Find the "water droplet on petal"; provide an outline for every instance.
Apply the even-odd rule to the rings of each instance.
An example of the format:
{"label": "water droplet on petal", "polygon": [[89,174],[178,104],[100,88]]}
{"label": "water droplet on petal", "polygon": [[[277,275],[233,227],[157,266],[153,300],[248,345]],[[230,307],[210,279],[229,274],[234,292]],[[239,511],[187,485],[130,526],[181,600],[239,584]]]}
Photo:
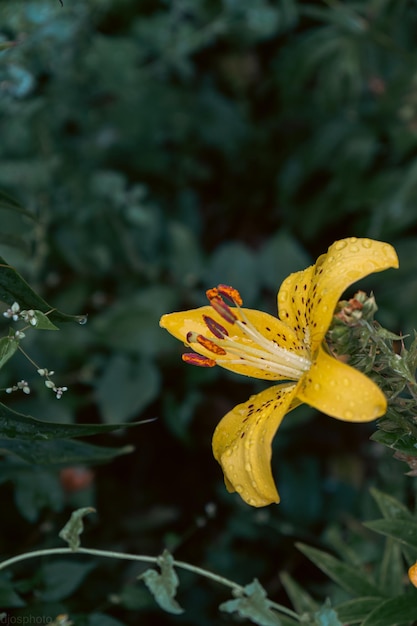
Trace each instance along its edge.
{"label": "water droplet on petal", "polygon": [[321,387],[322,386],[318,383],[316,383],[313,385],[313,389],[316,391],[320,391]]}
{"label": "water droplet on petal", "polygon": [[347,420],[351,420],[353,417],[353,413],[350,411],[348,410],[344,412],[344,418]]}
{"label": "water droplet on petal", "polygon": [[336,241],[334,245],[335,249],[339,251],[345,248],[347,244],[346,245],[346,241],[342,240],[340,241]]}
{"label": "water droplet on petal", "polygon": [[349,387],[350,385],[350,379],[345,377],[344,379],[343,377],[343,384],[345,387]]}
{"label": "water droplet on petal", "polygon": [[235,488],[236,492],[241,493],[243,492],[243,486],[241,484],[237,484],[236,486],[235,484]]}

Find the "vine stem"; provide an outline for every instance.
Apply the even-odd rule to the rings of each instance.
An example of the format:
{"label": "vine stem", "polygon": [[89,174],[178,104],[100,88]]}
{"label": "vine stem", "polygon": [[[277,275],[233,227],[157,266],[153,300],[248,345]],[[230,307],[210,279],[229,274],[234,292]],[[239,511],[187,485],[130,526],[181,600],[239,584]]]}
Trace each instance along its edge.
{"label": "vine stem", "polygon": [[[61,554],[69,554],[80,553],[94,556],[112,558],[156,564],[159,564],[159,557],[144,555],[137,555],[112,551],[80,547],[75,550],[68,547],[61,547],[38,550],[15,556],[0,563],[0,571],[8,567],[22,561],[43,556],[49,556]],[[245,594],[245,588],[231,580],[219,575],[199,567],[183,561],[173,559],[173,566],[192,572],[230,588],[239,594]],[[299,617],[295,612],[277,603],[270,601],[270,607],[298,621]]]}

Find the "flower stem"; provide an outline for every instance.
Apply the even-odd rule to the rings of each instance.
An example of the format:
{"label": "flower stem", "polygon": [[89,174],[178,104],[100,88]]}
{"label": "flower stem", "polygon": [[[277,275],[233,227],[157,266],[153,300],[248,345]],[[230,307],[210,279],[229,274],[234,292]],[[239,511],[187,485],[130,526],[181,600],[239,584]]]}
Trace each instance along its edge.
{"label": "flower stem", "polygon": [[[71,554],[78,553],[87,554],[93,556],[121,559],[146,563],[158,564],[158,557],[145,555],[137,555],[112,551],[80,547],[75,550],[68,547],[61,547],[38,550],[15,556],[0,563],[0,571],[19,562],[33,558],[63,554]],[[192,572],[230,588],[239,594],[245,594],[245,588],[231,580],[199,567],[183,561],[173,560],[173,566]],[[277,603],[270,601],[270,607],[298,621],[299,617],[295,612]]]}

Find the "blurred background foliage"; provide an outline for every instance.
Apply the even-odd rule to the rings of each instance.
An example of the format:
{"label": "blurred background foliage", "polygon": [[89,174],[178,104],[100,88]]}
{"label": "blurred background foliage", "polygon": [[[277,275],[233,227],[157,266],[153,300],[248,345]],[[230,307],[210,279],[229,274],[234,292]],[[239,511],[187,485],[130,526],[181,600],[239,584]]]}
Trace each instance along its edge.
{"label": "blurred background foliage", "polygon": [[[180,362],[181,346],[157,326],[161,314],[204,304],[204,290],[222,281],[240,289],[246,305],[276,312],[276,292],[284,276],[309,264],[337,238],[354,235],[386,240],[397,246],[401,270],[371,277],[361,286],[375,292],[381,322],[404,334],[416,327],[417,277],[417,6],[413,0],[311,0],[65,0],[62,8],[57,0],[2,0],[0,4],[0,189],[26,210],[19,212],[0,200],[0,251],[51,304],[69,313],[90,315],[87,326],[65,325],[59,333],[33,333],[24,346],[38,365],[56,370],[55,378],[70,390],[58,403],[26,360],[16,355],[1,372],[0,385],[6,387],[23,378],[31,382],[32,395],[10,397],[10,406],[39,418],[65,422],[114,422],[157,417],[156,422],[97,439],[107,445],[135,444],[135,452],[94,470],[70,468],[65,475],[49,468],[25,467],[7,458],[0,491],[3,504],[0,550],[4,555],[56,544],[57,533],[73,506],[96,505],[99,513],[88,525],[85,541],[90,546],[156,554],[166,546],[178,557],[205,566],[244,584],[258,576],[271,596],[287,602],[278,574],[285,570],[320,597],[325,579],[294,547],[295,539],[323,547],[329,534],[351,528],[370,568],[381,554],[355,520],[370,517],[376,508],[367,494],[368,485],[378,485],[413,504],[414,480],[403,476],[406,467],[367,440],[375,426],[353,426],[328,420],[305,407],[286,419],[276,443],[273,465],[283,503],[264,510],[253,510],[225,491],[220,470],[211,455],[210,437],[221,415],[259,389],[261,384],[215,370],[198,370]],[[135,583],[138,566],[77,561],[69,575],[55,561],[14,570],[18,590],[4,573],[0,580],[0,595],[17,614],[70,615],[79,624],[214,624],[225,593],[184,574],[180,603],[188,609],[180,618],[161,614],[144,588]]]}

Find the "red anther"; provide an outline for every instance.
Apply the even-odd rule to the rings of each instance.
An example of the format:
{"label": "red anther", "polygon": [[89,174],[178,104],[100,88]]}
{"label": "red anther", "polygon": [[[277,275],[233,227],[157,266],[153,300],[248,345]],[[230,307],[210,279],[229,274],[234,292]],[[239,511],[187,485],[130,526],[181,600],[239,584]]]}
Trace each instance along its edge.
{"label": "red anther", "polygon": [[218,339],[222,339],[226,336],[228,336],[228,333],[226,329],[219,323],[215,320],[209,316],[205,315],[203,315],[203,319],[205,323],[209,329]]}
{"label": "red anther", "polygon": [[206,295],[209,300],[209,301],[214,298],[219,296],[219,293],[217,288],[211,288],[206,291]]}
{"label": "red anther", "polygon": [[210,302],[211,305],[218,314],[226,321],[231,324],[234,324],[238,318],[230,307],[223,301],[221,297],[218,296],[211,299]]}
{"label": "red anther", "polygon": [[189,331],[186,336],[186,340],[188,343],[192,343],[197,341],[198,334],[197,333],[193,331]]}
{"label": "red anther", "polygon": [[219,346],[215,343],[202,335],[198,335],[196,339],[197,342],[211,352],[217,355],[226,355],[226,351],[220,346]]}
{"label": "red anther", "polygon": [[198,366],[203,367],[214,367],[216,364],[215,360],[209,358],[198,354],[192,353],[184,353],[182,356],[182,360],[187,363]]}
{"label": "red anther", "polygon": [[220,295],[228,298],[235,303],[240,306],[242,306],[243,302],[243,301],[240,294],[237,289],[234,288],[230,286],[221,284],[222,285],[218,285],[218,292]]}

